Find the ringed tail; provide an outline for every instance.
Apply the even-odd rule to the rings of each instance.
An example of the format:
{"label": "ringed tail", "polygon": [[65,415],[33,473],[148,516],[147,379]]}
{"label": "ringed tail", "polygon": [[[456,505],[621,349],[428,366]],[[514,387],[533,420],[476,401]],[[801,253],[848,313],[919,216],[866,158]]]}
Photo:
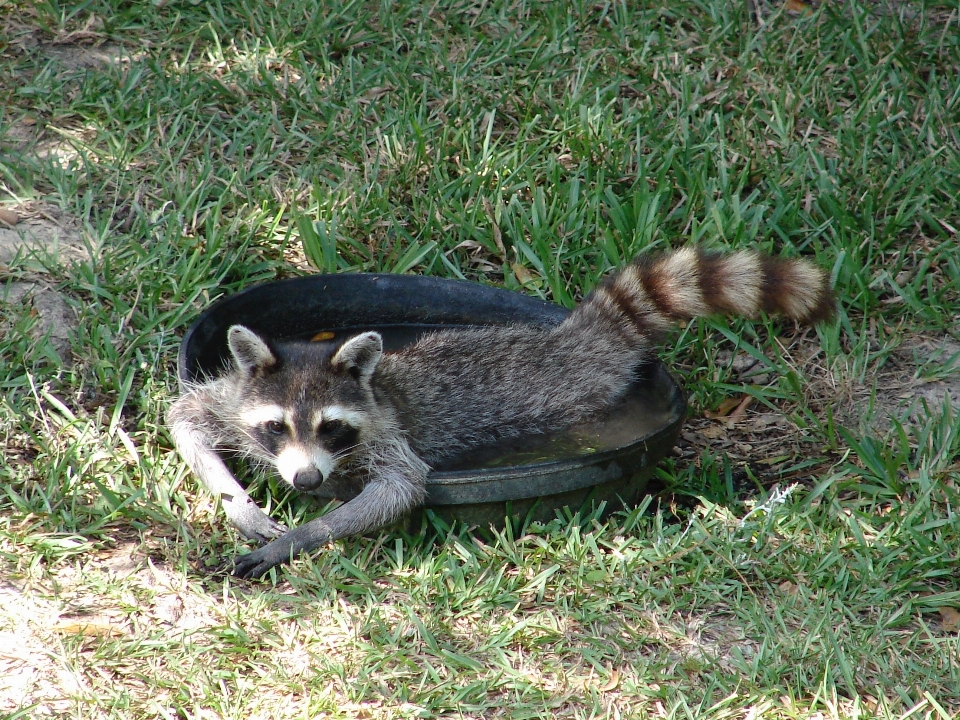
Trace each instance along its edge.
{"label": "ringed tail", "polygon": [[669,253],[640,256],[600,283],[580,305],[564,324],[576,325],[600,321],[612,322],[621,327],[627,324],[634,331],[647,338],[658,337],[682,320],[716,314],[756,317],[761,313],[781,315],[803,324],[811,325],[830,319],[836,312],[836,301],[826,271],[807,260],[774,257],[751,251],[724,253],[706,251],[693,247],[685,247]]}

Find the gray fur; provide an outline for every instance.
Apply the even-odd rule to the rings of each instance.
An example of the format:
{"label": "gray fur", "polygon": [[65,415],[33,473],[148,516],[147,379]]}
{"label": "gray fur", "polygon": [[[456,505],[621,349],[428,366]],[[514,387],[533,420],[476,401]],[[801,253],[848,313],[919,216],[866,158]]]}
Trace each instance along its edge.
{"label": "gray fur", "polygon": [[549,431],[579,422],[618,401],[662,334],[681,319],[717,312],[751,315],[777,311],[804,323],[828,318],[835,304],[824,272],[805,261],[775,259],[747,252],[722,256],[686,248],[666,255],[640,258],[603,282],[560,326],[550,329],[521,326],[439,331],[395,352],[383,353],[381,337],[373,331],[357,335],[338,348],[326,343],[273,343],[238,325],[228,331],[234,367],[219,378],[187,388],[171,409],[169,420],[178,449],[244,535],[262,541],[284,532],[255,506],[224,465],[215,449],[229,449],[275,466],[290,483],[302,464],[348,501],[325,516],[290,531],[260,549],[236,559],[234,573],[244,577],[258,576],[299,554],[339,538],[381,527],[423,501],[425,479],[430,466],[443,458],[506,436]]}

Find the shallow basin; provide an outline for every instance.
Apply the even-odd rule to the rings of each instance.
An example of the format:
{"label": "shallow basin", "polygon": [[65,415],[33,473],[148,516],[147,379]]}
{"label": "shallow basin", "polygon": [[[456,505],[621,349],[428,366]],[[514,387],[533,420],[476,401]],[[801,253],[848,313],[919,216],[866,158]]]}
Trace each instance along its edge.
{"label": "shallow basin", "polygon": [[[685,399],[678,385],[658,361],[641,367],[636,381],[622,402],[598,419],[554,434],[513,438],[445,462],[428,475],[426,505],[443,517],[473,524],[502,524],[508,514],[549,521],[564,505],[576,511],[587,503],[606,502],[607,511],[639,501],[656,464],[674,445],[686,411]],[[310,339],[322,332],[327,339],[345,338],[368,329],[382,333],[386,350],[396,349],[435,329],[466,326],[524,324],[551,326],[561,323],[569,311],[557,305],[508,291],[457,280],[400,275],[347,274],[307,276],[257,285],[216,302],[200,316],[183,337],[178,358],[178,371],[181,381],[219,374],[228,363],[227,329],[238,323],[274,339]]]}

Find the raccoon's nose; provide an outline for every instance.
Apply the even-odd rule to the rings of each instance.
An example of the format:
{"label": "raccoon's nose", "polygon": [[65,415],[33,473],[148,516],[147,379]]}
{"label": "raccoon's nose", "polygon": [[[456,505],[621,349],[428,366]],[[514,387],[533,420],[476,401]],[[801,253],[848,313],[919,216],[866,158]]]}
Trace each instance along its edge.
{"label": "raccoon's nose", "polygon": [[323,477],[319,470],[314,467],[307,467],[297,471],[293,479],[293,484],[296,489],[307,492],[315,490],[323,483]]}

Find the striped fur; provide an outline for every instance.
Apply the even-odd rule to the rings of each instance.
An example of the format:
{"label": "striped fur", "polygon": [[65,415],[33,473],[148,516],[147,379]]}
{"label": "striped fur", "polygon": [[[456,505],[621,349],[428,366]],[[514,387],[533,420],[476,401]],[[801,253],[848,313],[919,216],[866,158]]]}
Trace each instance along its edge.
{"label": "striped fur", "polygon": [[722,255],[688,247],[667,254],[640,257],[602,282],[566,320],[555,328],[518,326],[439,331],[395,352],[384,353],[379,334],[365,332],[336,347],[328,343],[271,343],[236,325],[228,334],[235,367],[221,377],[188,389],[170,410],[172,433],[182,454],[212,492],[220,495],[229,516],[246,535],[265,540],[283,531],[258,510],[217,458],[216,448],[227,448],[271,463],[298,490],[331,490],[349,501],[322,518],[288,532],[261,549],[237,559],[235,569],[240,576],[258,576],[302,550],[310,550],[333,539],[379,527],[422,501],[428,467],[444,458],[505,436],[544,432],[577,423],[619,401],[662,335],[682,320],[712,314],[742,315],[779,314],[806,324],[830,318],[835,302],[825,272],[807,261],[775,258],[748,251]]}
{"label": "striped fur", "polygon": [[654,337],[682,320],[714,314],[722,314],[755,317],[761,313],[780,314],[803,324],[813,324],[830,318],[834,310],[835,302],[826,274],[818,267],[804,260],[787,260],[745,251],[724,255],[688,247],[669,254],[637,259],[599,285],[580,308],[594,303],[627,321],[644,337]]}

